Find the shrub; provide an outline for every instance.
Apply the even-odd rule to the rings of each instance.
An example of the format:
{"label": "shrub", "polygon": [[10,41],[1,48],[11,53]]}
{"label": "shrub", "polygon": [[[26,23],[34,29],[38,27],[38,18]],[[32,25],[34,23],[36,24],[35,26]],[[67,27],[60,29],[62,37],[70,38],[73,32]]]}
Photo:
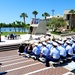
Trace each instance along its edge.
{"label": "shrub", "polygon": [[55,34],[60,35],[61,34],[60,30],[59,32],[57,31],[53,32],[55,31],[51,31],[52,34]]}
{"label": "shrub", "polygon": [[71,31],[75,32],[75,28]]}

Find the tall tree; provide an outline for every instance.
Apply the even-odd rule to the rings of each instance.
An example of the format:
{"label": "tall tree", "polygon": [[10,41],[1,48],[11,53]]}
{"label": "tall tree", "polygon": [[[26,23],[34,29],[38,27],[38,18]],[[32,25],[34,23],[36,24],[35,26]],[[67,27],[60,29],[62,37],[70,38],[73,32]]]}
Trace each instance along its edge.
{"label": "tall tree", "polygon": [[14,21],[12,24],[12,26],[14,27],[15,33],[16,31],[16,25]]}
{"label": "tall tree", "polygon": [[[24,31],[25,32],[26,27],[25,23],[22,22],[21,25],[22,29],[22,33]],[[25,30],[24,28],[25,26]]]}
{"label": "tall tree", "polygon": [[19,33],[20,32],[21,22],[20,21],[16,21],[18,29]]}
{"label": "tall tree", "polygon": [[26,23],[25,18],[29,17],[28,16],[26,13],[23,13],[19,16],[22,18],[23,18],[25,25]]}
{"label": "tall tree", "polygon": [[31,13],[33,14],[35,19],[36,19],[36,16],[38,13],[36,10]]}
{"label": "tall tree", "polygon": [[58,28],[62,27],[67,24],[66,23],[63,19],[64,18],[53,18],[55,17],[51,18],[48,24],[50,24],[48,26],[52,28],[52,30],[56,31],[57,29]]}
{"label": "tall tree", "polygon": [[44,16],[46,20],[46,17],[50,16],[49,13],[45,12],[46,13],[42,14],[43,18]]}
{"label": "tall tree", "polygon": [[70,27],[72,30],[74,26],[73,25],[73,16],[75,13],[75,9],[74,11],[73,9],[69,11],[70,15]]}
{"label": "tall tree", "polygon": [[[29,16],[25,13],[23,13],[19,16],[22,17],[23,17],[24,23],[26,25],[25,18],[27,18]],[[25,27],[26,27],[25,25],[24,30],[25,32]]]}

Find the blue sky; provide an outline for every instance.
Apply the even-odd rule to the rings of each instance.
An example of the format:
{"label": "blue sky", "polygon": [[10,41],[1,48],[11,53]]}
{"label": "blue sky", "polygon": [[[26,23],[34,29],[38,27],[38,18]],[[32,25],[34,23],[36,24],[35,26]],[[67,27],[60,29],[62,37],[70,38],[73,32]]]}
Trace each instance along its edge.
{"label": "blue sky", "polygon": [[22,17],[21,19],[20,17],[21,13],[24,13],[22,12],[27,13],[28,17],[27,19],[26,17],[26,23],[30,23],[31,18],[32,18],[35,16],[31,13],[35,10],[38,11],[37,19],[38,18],[43,18],[41,15],[43,14],[41,13],[48,12],[51,16],[52,14],[51,10],[54,9],[55,10],[54,15],[61,14],[59,15],[63,15],[65,9],[75,9],[75,0],[0,0],[0,23],[11,23],[17,20],[18,21],[23,21]]}

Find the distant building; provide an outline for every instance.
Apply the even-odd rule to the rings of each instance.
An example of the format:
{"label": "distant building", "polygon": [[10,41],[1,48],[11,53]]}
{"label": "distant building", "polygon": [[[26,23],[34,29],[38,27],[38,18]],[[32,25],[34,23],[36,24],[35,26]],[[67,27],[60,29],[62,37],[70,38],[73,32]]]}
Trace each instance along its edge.
{"label": "distant building", "polygon": [[45,18],[47,19],[54,18],[52,17],[59,18],[64,17],[62,15],[58,14],[58,15],[47,17]]}
{"label": "distant building", "polygon": [[[52,16],[46,17],[46,22],[49,22],[50,19],[54,17],[56,18],[60,18],[64,16],[61,15],[59,14],[55,16]],[[45,20],[44,18],[43,20]]]}
{"label": "distant building", "polygon": [[71,29],[71,25],[72,27],[73,29],[75,26],[75,14],[68,13],[71,11],[69,10],[64,10],[64,16],[63,17],[67,23],[67,29]]}

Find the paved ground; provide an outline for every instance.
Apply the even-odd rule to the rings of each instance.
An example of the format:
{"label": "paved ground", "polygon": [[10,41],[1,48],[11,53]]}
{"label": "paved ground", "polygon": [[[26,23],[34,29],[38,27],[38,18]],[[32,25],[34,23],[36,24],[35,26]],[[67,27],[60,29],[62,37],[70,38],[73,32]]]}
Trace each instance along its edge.
{"label": "paved ground", "polygon": [[[1,36],[1,41],[3,42],[0,42],[0,46],[12,44],[22,43],[24,40],[29,40],[30,38],[30,34],[24,34],[26,35],[22,34],[24,35],[19,35],[22,37],[19,39],[9,40],[4,37],[6,36]],[[52,35],[50,37],[52,40],[53,36],[56,38],[62,39],[63,40],[67,38],[68,37],[68,38],[72,36],[67,36],[62,37],[59,35],[50,34]],[[40,37],[42,35],[32,35],[33,39],[37,37]]]}
{"label": "paved ground", "polygon": [[[12,40],[14,39],[9,40],[4,37],[6,36],[1,36],[1,41],[3,42],[0,42],[0,46],[12,44],[16,44],[21,43],[25,40],[29,40],[30,38],[30,34],[24,34],[26,35],[21,35],[20,34],[21,38],[17,39]],[[42,36],[40,35],[32,35],[33,39],[37,37]]]}
{"label": "paved ground", "polygon": [[[20,56],[17,54],[17,50],[15,50],[11,51],[13,50],[9,51],[0,52],[0,63],[2,63],[2,65],[0,69],[0,72],[7,71],[5,72],[9,72],[5,75],[75,75],[74,72],[75,74],[75,68],[74,70],[75,66],[75,62],[69,61],[70,62],[66,62],[60,65],[61,66],[57,65],[56,65],[53,67],[49,66],[51,67],[45,67],[45,64],[40,62],[36,60],[34,60],[30,58],[26,58],[22,56]],[[31,35],[21,35],[21,39],[12,40],[8,40],[3,37],[5,36],[2,36],[2,41],[6,41],[4,42],[0,42],[0,46],[1,45],[11,44],[20,43],[25,40],[29,39],[29,36]],[[33,35],[33,37],[38,37],[34,35]],[[51,39],[53,37],[54,35],[52,35]],[[59,36],[55,36],[56,37],[61,37]]]}
{"label": "paved ground", "polygon": [[45,67],[45,64],[36,60],[34,60],[30,58],[26,58],[22,56],[20,56],[17,54],[17,50],[12,50],[14,51],[8,51],[0,52],[0,61],[2,64],[1,69],[0,67],[0,72],[4,71],[8,72],[6,75],[75,75],[75,74],[73,74],[70,72],[71,71],[67,69],[60,65],[59,67],[57,64],[57,67]]}

